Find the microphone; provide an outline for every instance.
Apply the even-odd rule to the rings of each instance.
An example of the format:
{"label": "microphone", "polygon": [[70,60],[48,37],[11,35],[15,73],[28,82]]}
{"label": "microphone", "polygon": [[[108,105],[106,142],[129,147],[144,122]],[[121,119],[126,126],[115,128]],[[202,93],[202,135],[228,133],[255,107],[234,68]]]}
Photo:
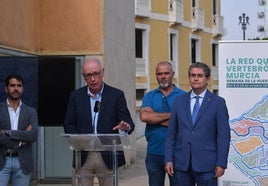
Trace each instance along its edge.
{"label": "microphone", "polygon": [[97,134],[97,131],[95,123],[96,115],[96,113],[99,111],[100,107],[100,103],[101,105],[100,101],[96,101],[94,107],[93,112],[94,110],[95,115],[94,113],[93,124],[93,130],[94,134]]}
{"label": "microphone", "polygon": [[100,106],[100,101],[96,101],[94,107],[94,111],[96,114],[99,110]]}

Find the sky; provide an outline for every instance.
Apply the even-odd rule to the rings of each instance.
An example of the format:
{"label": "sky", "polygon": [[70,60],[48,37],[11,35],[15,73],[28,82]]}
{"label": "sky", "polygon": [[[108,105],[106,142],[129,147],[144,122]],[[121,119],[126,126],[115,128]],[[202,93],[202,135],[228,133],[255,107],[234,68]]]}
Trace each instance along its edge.
{"label": "sky", "polygon": [[[239,23],[239,19],[238,17],[245,13],[247,17],[248,15],[249,17],[249,25],[247,25],[247,28],[245,32],[245,39],[250,39],[258,37],[262,38],[266,36],[267,38],[267,34],[265,35],[261,33],[257,32],[257,26],[259,25],[263,25],[268,29],[267,24],[268,26],[268,5],[264,6],[259,6],[259,0],[221,0],[221,14],[224,18],[224,22],[225,34],[222,38],[224,40],[243,40],[243,31],[240,23],[240,26]],[[258,19],[257,15],[259,11],[263,10],[261,11],[265,10],[267,15],[266,16],[266,20],[264,19]]]}

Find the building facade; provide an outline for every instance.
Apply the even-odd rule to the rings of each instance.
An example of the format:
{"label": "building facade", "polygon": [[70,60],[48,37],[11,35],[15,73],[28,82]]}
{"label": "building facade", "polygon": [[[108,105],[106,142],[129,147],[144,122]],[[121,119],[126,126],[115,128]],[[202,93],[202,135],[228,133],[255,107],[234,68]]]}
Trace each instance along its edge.
{"label": "building facade", "polygon": [[[158,85],[155,76],[155,68],[157,63],[164,60],[172,62],[175,70],[174,83],[184,90],[189,90],[187,70],[190,64],[199,61],[207,63],[212,69],[211,81],[208,87],[216,93],[218,89],[218,42],[223,34],[223,18],[220,13],[220,0],[163,0],[159,1],[149,0],[81,0],[77,1],[65,0],[44,1],[40,0],[0,0],[0,61],[0,65],[4,63],[2,59],[7,58],[16,61],[13,66],[18,64],[21,58],[31,58],[37,65],[37,77],[29,77],[29,79],[37,79],[38,99],[37,107],[39,114],[40,132],[39,139],[35,147],[35,166],[36,170],[33,176],[33,181],[70,178],[71,174],[71,154],[60,135],[63,131],[62,126],[62,119],[69,91],[85,85],[81,76],[81,64],[87,56],[95,56],[100,58],[104,61],[105,69],[105,82],[124,90],[133,119],[136,120],[136,132],[139,136],[143,135],[144,124],[139,121],[139,108],[144,94]],[[135,150],[127,153],[129,163],[135,160]],[[59,105],[56,110],[52,109],[59,100],[63,100]],[[135,134],[131,138],[133,144],[136,138]]]}
{"label": "building facade", "polygon": [[[2,82],[7,71],[13,71],[20,72],[27,80],[35,82],[33,86],[25,87],[25,94],[34,90],[35,94],[34,98],[38,98],[36,105],[32,105],[38,110],[40,129],[38,142],[34,144],[35,150],[35,170],[32,177],[34,182],[38,182],[41,180],[55,180],[70,179],[72,172],[72,153],[67,144],[60,136],[63,132],[63,126],[65,111],[70,91],[85,85],[84,81],[81,75],[81,63],[89,56],[94,56],[100,58],[104,63],[105,71],[105,75],[104,79],[106,83],[121,89],[125,92],[128,106],[134,120],[135,117],[135,24],[134,1],[118,0],[114,1],[108,0],[80,0],[76,1],[68,0],[55,0],[51,1],[35,0],[0,0],[0,73]],[[135,150],[126,151],[128,165],[135,160]],[[134,145],[136,138],[134,133],[129,137]],[[29,60],[31,63],[31,73],[29,73]],[[27,103],[27,99],[22,99]]]}
{"label": "building facade", "polygon": [[223,23],[223,18],[220,13],[220,0],[167,0],[163,1],[143,0],[135,0],[135,11],[136,57],[136,104],[137,108],[140,106],[143,95],[148,91],[158,86],[155,76],[155,68],[157,63],[161,61],[169,61],[173,64],[175,71],[174,83],[184,90],[189,90],[188,75],[187,70],[190,64],[199,61],[206,63],[211,67],[212,71],[211,82],[208,87],[211,90],[217,93],[218,89],[218,42],[221,38],[224,32]]}

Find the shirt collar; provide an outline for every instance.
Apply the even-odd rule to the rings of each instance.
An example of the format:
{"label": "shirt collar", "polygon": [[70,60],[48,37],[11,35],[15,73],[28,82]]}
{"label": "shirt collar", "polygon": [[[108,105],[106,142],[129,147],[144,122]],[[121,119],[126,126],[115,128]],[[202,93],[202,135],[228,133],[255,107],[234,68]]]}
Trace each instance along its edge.
{"label": "shirt collar", "polygon": [[[97,93],[96,96],[97,97],[101,96],[104,88],[104,84],[103,84],[100,92]],[[88,86],[87,89],[87,94],[92,97],[93,97],[93,95],[90,91]]]}
{"label": "shirt collar", "polygon": [[[207,91],[207,89],[205,90],[200,94],[198,95],[200,98],[204,98],[205,95]],[[192,98],[190,99],[195,98],[195,96],[197,96],[192,90],[191,93],[190,98]]]}
{"label": "shirt collar", "polygon": [[[168,96],[174,93],[175,92],[179,91],[178,90],[176,86],[176,85],[173,84],[173,88],[172,89],[169,93]],[[160,86],[156,89],[158,93],[159,92],[162,93],[161,90]]]}
{"label": "shirt collar", "polygon": [[[7,103],[8,107],[11,107],[12,109],[12,107],[9,102],[7,98]],[[19,103],[18,108],[21,107],[22,103],[20,99]]]}

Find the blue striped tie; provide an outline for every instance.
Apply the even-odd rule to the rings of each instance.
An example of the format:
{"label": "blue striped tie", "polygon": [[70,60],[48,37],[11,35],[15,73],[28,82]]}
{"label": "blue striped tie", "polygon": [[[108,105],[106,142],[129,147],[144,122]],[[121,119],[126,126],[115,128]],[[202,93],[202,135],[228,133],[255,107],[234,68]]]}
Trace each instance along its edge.
{"label": "blue striped tie", "polygon": [[192,120],[194,124],[197,115],[200,107],[199,100],[200,96],[195,96],[196,101],[193,109],[192,116]]}

